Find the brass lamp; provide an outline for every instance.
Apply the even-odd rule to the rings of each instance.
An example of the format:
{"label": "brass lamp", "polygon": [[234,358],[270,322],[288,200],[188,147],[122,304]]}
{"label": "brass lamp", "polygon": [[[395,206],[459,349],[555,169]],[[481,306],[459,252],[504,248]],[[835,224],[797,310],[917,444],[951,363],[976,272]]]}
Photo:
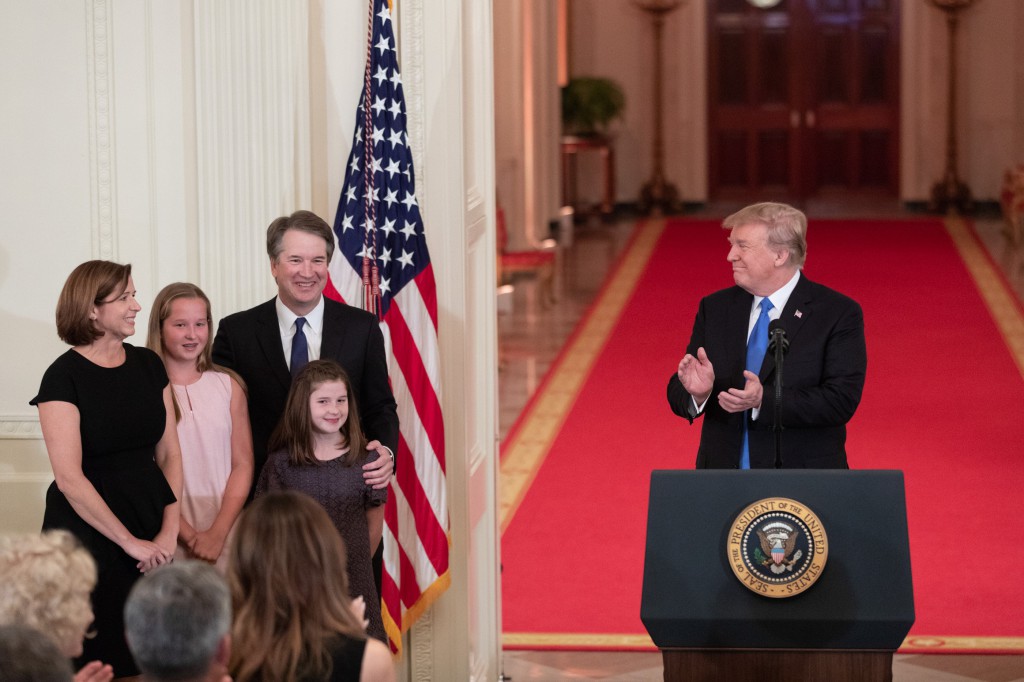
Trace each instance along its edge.
{"label": "brass lamp", "polygon": [[651,177],[642,187],[638,207],[641,212],[659,215],[665,212],[678,212],[681,208],[678,191],[674,185],[666,180],[664,170],[662,99],[662,32],[666,15],[680,7],[685,0],[632,0],[633,4],[650,15],[653,23],[654,35],[653,47],[654,51],[654,89],[653,98],[654,114],[653,167]]}
{"label": "brass lamp", "polygon": [[949,57],[947,116],[947,132],[946,165],[943,178],[933,185],[929,205],[930,210],[941,212],[952,212],[969,213],[973,208],[973,201],[970,189],[957,175],[956,98],[956,42],[959,13],[969,8],[975,0],[927,0],[934,6],[946,14],[948,31]]}

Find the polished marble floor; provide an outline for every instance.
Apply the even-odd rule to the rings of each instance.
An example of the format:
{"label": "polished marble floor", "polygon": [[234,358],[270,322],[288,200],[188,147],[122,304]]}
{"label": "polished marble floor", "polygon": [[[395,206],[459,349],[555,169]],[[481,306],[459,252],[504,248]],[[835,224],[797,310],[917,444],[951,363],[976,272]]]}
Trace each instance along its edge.
{"label": "polished marble floor", "polygon": [[[576,325],[598,293],[606,275],[629,238],[635,219],[627,217],[607,223],[593,218],[576,225],[570,247],[562,249],[562,266],[557,303],[547,303],[538,293],[536,280],[524,275],[516,279],[504,303],[506,309],[499,313],[498,326],[501,365],[499,373],[500,439],[504,439]],[[644,682],[662,679],[661,657],[654,653],[545,651],[505,651],[503,658],[504,677],[515,681],[600,680],[607,682]],[[893,669],[896,682],[1024,682],[1024,655],[897,655]],[[998,215],[975,218],[976,229],[991,257],[1001,269],[1020,300],[1024,300],[1024,248],[1007,244]],[[904,217],[918,214],[904,212],[896,202],[852,206],[822,200],[803,207],[810,217],[810,238],[813,244],[813,219],[825,217]],[[712,205],[688,215],[720,219],[740,206]]]}

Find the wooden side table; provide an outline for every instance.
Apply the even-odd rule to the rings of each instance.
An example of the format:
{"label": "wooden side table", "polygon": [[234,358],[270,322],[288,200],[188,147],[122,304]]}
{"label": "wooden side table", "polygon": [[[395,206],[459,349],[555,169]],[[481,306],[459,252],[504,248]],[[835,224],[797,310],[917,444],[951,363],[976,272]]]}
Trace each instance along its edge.
{"label": "wooden side table", "polygon": [[576,155],[582,151],[598,151],[601,156],[603,175],[603,194],[599,209],[603,215],[612,215],[615,207],[615,169],[614,150],[610,139],[601,135],[591,136],[563,136],[561,140],[562,193],[563,205],[577,209],[576,180]]}

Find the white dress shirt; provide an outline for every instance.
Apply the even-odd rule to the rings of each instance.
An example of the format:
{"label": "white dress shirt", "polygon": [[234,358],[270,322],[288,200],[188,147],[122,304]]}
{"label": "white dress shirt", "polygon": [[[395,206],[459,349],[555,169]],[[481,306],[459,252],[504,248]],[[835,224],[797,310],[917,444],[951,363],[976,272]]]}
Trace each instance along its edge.
{"label": "white dress shirt", "polygon": [[[302,331],[306,338],[310,361],[319,359],[322,345],[324,310],[325,306],[322,294],[316,307],[303,317],[307,320]],[[277,296],[275,303],[285,361],[290,367],[292,342],[296,329],[295,321],[299,316],[292,311]]]}

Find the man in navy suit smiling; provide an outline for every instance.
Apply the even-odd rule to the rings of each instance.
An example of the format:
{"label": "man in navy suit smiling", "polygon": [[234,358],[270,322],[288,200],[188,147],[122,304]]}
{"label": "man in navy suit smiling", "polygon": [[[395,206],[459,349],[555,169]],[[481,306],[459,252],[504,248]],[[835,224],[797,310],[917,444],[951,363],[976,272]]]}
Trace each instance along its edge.
{"label": "man in navy suit smiling", "polygon": [[736,285],[702,298],[687,349],[668,385],[667,398],[674,413],[691,421],[704,417],[696,468],[766,468],[775,466],[775,440],[773,435],[775,362],[771,352],[763,356],[769,321],[779,320],[790,346],[785,359],[780,421],[782,426],[782,465],[786,468],[848,468],[845,445],[846,426],[859,404],[865,380],[867,360],[862,309],[854,300],[806,278],[801,271],[806,254],[807,216],[787,204],[761,203],[743,209],[722,221],[729,234],[729,257]]}
{"label": "man in navy suit smiling", "polygon": [[301,210],[273,221],[267,231],[267,249],[272,274],[278,286],[278,296],[255,307],[221,319],[213,346],[213,361],[237,372],[246,381],[253,438],[255,471],[253,487],[266,460],[268,439],[283,414],[291,380],[299,365],[315,359],[334,359],[345,369],[351,379],[364,433],[377,453],[364,467],[364,480],[375,488],[384,488],[390,480],[399,433],[396,403],[390,388],[383,336],[375,315],[323,297],[328,277],[328,264],[335,248],[334,234],[328,224],[312,212]]}

